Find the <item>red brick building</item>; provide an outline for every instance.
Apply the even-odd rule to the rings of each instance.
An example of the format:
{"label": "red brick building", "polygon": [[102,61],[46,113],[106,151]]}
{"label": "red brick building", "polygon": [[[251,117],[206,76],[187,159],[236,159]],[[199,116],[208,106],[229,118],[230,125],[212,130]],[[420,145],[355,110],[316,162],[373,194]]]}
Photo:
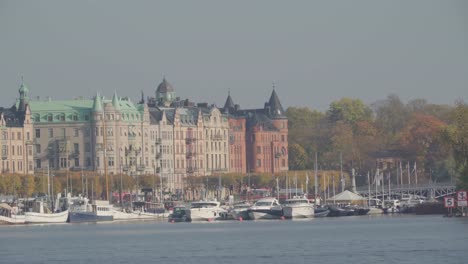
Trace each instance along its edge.
{"label": "red brick building", "polygon": [[[245,172],[247,171],[259,173],[276,173],[288,170],[288,129],[287,118],[285,114],[275,90],[273,89],[271,96],[262,109],[255,109],[241,110],[238,105],[235,105],[230,95],[229,95],[223,110],[229,115],[230,133],[230,150],[231,172]],[[244,149],[245,156],[240,155]]]}

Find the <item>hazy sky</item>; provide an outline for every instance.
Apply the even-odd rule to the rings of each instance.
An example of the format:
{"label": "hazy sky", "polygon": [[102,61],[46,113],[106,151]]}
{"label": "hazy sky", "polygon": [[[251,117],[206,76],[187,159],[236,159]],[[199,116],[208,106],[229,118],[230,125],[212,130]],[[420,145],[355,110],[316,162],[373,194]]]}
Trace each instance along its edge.
{"label": "hazy sky", "polygon": [[368,104],[395,92],[405,101],[415,98],[425,98],[434,103],[452,103],[458,99],[468,100],[468,1],[430,0],[308,1],[113,1],[0,1],[0,106],[9,106],[16,100],[21,74],[30,88],[32,96],[51,96],[56,99],[72,98],[77,96],[92,97],[97,90],[111,98],[114,89],[121,96],[140,97],[140,90],[152,95],[164,75],[174,86],[179,97],[223,105],[229,88],[235,102],[243,108],[262,107],[270,95],[274,80],[283,106],[306,106],[324,111],[332,101],[344,97],[360,98]]}

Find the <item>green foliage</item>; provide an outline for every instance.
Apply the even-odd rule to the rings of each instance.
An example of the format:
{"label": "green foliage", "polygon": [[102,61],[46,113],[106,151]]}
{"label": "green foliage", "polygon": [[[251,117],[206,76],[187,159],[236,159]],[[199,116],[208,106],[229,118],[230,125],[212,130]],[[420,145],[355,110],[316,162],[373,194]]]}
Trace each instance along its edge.
{"label": "green foliage", "polygon": [[289,167],[294,170],[302,170],[306,168],[306,164],[308,160],[308,156],[305,150],[301,145],[295,143],[290,145],[289,146],[289,156],[288,154],[289,160]]}
{"label": "green foliage", "polygon": [[368,121],[372,119],[372,110],[359,99],[343,98],[341,100],[332,102],[330,105],[330,108],[327,113],[328,119],[332,122],[343,121],[354,126],[357,122],[362,121]]}

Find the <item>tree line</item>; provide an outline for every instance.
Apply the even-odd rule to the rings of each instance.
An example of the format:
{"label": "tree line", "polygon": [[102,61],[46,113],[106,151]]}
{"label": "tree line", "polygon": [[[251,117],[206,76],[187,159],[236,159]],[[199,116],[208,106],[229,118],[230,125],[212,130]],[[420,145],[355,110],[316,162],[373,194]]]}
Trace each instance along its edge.
{"label": "tree line", "polygon": [[[385,99],[366,106],[360,99],[345,98],[331,103],[328,110],[323,112],[303,107],[289,107],[286,112],[289,122],[289,167],[293,170],[303,170],[315,168],[315,154],[318,153],[318,168],[326,170],[340,169],[340,157],[341,155],[343,169],[349,172],[353,169],[356,171],[358,183],[364,184],[368,177],[359,177],[375,172],[378,167],[377,160],[382,159],[398,160],[404,162],[404,166],[417,164],[417,171],[420,182],[439,182],[455,180],[460,188],[468,188],[468,105],[461,100],[452,105],[432,104],[423,99],[417,99],[404,103],[397,95],[390,95]],[[396,168],[388,168],[388,173],[395,175]]]}

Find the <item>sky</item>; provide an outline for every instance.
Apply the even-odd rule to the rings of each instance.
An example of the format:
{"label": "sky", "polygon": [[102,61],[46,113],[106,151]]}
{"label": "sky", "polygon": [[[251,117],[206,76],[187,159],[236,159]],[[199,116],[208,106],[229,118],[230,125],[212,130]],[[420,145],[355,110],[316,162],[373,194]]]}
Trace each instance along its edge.
{"label": "sky", "polygon": [[438,104],[452,104],[457,100],[468,100],[468,0],[434,0],[302,1],[248,0],[224,1],[220,0],[206,1],[116,1],[70,1],[66,0],[18,1],[0,0],[0,106],[11,106],[18,96],[18,89],[23,75],[33,98],[71,99],[81,96],[89,99],[98,92],[110,98],[114,92],[138,100],[141,92],[153,96],[164,75],[174,87],[178,96],[196,101],[223,106],[229,89],[234,101],[243,108],[261,108],[269,98],[274,84],[284,108],[291,106],[303,106],[322,111],[328,109],[330,103],[343,97],[358,98],[369,104],[385,98],[388,94],[397,94],[404,102],[419,97]]}

